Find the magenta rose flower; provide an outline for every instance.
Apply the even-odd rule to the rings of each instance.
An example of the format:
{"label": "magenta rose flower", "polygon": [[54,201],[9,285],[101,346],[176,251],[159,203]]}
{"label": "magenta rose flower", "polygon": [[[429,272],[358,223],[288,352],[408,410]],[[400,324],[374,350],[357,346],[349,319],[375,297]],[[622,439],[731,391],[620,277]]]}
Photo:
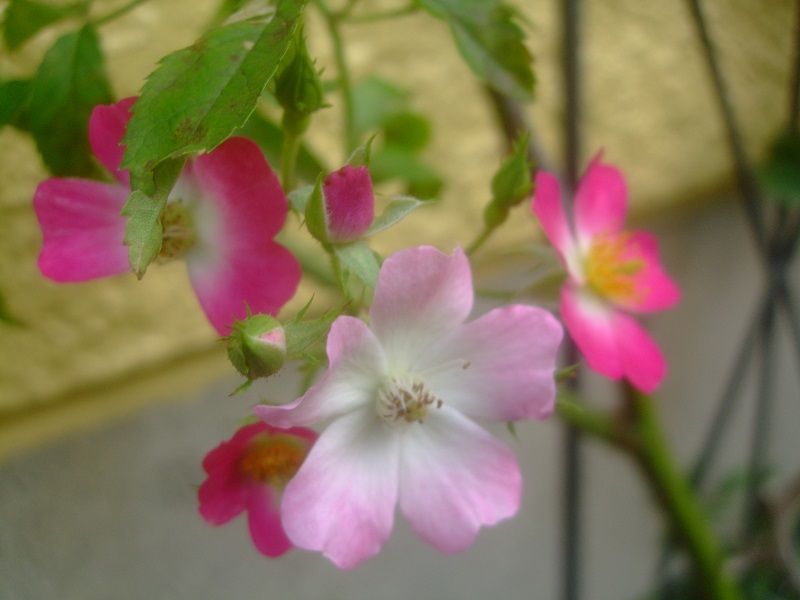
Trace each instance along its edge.
{"label": "magenta rose flower", "polygon": [[[254,312],[275,314],[295,293],[301,274],[299,264],[289,251],[271,239],[282,228],[287,212],[287,201],[275,175],[258,147],[247,139],[234,137],[211,151],[188,162],[170,196],[162,218],[164,234],[159,260],[185,259],[193,288],[209,320],[220,334],[228,334],[232,321],[246,317],[246,306]],[[89,139],[96,157],[115,176],[115,183],[65,178],[51,178],[41,183],[35,192],[34,207],[43,233],[43,244],[38,263],[42,274],[56,282],[79,282],[123,273],[129,270],[128,250],[124,243],[125,220],[120,212],[130,192],[128,172],[120,168],[124,150],[120,145],[135,97],[110,105],[97,106],[90,117]]]}
{"label": "magenta rose flower", "polygon": [[317,437],[315,432],[306,428],[277,429],[260,422],[242,427],[229,439],[207,454],[203,462],[207,478],[198,490],[199,512],[208,523],[214,525],[225,524],[243,512],[247,512],[250,535],[257,549],[266,556],[275,557],[282,555],[292,547],[281,524],[279,505],[280,496],[288,481],[294,476]]}
{"label": "magenta rose flower", "polygon": [[532,208],[548,238],[558,252],[569,276],[561,292],[561,316],[568,331],[592,369],[613,380],[625,378],[643,392],[650,393],[658,387],[666,374],[666,362],[658,346],[636,320],[634,314],[660,311],[674,306],[680,298],[679,288],[662,269],[656,237],[648,233],[639,231],[627,232],[623,228],[627,210],[627,188],[622,174],[615,167],[602,163],[600,155],[591,162],[578,187],[574,205],[574,231],[563,210],[558,179],[546,171],[538,171]]}

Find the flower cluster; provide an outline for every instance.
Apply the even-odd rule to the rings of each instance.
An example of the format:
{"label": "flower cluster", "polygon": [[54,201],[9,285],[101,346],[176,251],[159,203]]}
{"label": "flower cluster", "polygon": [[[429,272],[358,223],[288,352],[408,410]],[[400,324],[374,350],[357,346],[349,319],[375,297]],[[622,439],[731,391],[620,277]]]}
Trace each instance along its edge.
{"label": "flower cluster", "polygon": [[[520,507],[523,480],[513,451],[478,423],[545,419],[555,410],[555,368],[563,331],[559,320],[539,307],[521,304],[498,307],[470,321],[475,295],[469,259],[460,248],[448,255],[428,245],[392,253],[380,265],[371,300],[325,325],[327,370],[300,398],[286,404],[256,406],[258,421],[244,426],[208,454],[202,464],[207,476],[198,493],[200,515],[217,526],[246,511],[253,543],[264,556],[280,556],[293,546],[322,553],[340,568],[351,569],[376,554],[391,534],[397,507],[421,538],[446,554],[469,548],[480,529],[514,516]],[[250,381],[279,371],[299,334],[274,316],[294,294],[300,277],[300,265],[287,249],[272,240],[286,221],[287,201],[275,175],[256,144],[244,138],[232,138],[186,164],[161,214],[161,261],[184,258],[198,299],[214,329],[227,336],[230,361]],[[632,315],[667,309],[678,301],[678,288],[661,268],[655,239],[647,233],[623,231],[628,196],[620,171],[594,159],[576,191],[574,228],[565,215],[557,179],[547,172],[538,172],[532,209],[570,276],[561,293],[561,318],[591,368],[612,379],[625,378],[646,393],[658,388],[667,366],[657,346]],[[124,149],[120,145],[135,98],[94,109],[88,134],[97,159],[114,175],[115,183],[53,178],[40,184],[33,199],[44,241],[38,264],[44,275],[58,282],[82,281],[127,272],[126,220],[120,213],[130,191],[129,174],[120,168]],[[306,209],[308,228],[336,262],[345,248],[362,247],[376,219],[372,183],[367,167],[348,165],[325,177]],[[309,426],[327,423],[319,436]]]}

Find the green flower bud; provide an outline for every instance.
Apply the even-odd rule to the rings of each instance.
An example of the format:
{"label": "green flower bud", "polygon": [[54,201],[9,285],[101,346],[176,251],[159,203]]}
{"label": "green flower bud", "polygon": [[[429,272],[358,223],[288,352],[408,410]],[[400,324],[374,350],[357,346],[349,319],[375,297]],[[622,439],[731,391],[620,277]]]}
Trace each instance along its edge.
{"label": "green flower bud", "polygon": [[270,315],[259,314],[250,316],[245,319],[234,324],[230,336],[226,338],[228,355],[231,362],[238,371],[250,380],[269,376],[278,372],[283,366],[286,356],[286,342],[284,329],[278,321]]}

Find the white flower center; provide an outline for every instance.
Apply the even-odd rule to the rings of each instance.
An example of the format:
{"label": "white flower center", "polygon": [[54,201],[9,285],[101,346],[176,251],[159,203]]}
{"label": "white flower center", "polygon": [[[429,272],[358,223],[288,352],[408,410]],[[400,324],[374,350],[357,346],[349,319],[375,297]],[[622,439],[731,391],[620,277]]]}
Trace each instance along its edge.
{"label": "white flower center", "polygon": [[416,380],[403,380],[391,377],[385,380],[378,392],[377,404],[376,408],[379,416],[386,422],[390,424],[407,423],[423,423],[427,416],[429,408],[440,408],[444,402],[425,388],[423,382]]}

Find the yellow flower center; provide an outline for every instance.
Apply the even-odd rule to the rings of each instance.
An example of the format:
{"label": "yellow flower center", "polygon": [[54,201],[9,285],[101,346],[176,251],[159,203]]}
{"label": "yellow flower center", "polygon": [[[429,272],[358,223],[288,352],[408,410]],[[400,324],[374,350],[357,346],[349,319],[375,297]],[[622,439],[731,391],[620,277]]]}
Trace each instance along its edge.
{"label": "yellow flower center", "polygon": [[161,222],[163,231],[162,244],[158,257],[160,262],[165,262],[182,256],[192,248],[197,243],[197,235],[192,214],[186,204],[180,200],[175,200],[167,204],[161,216]]}
{"label": "yellow flower center", "polygon": [[282,489],[296,473],[303,462],[309,448],[295,437],[287,435],[273,435],[271,436],[259,436],[252,441],[248,450],[239,463],[240,470],[245,476],[254,481]]}
{"label": "yellow flower center", "polygon": [[584,267],[587,284],[596,293],[605,298],[616,301],[629,301],[635,299],[637,292],[635,276],[644,268],[645,264],[641,258],[635,258],[630,256],[629,234],[619,235],[599,235],[594,239],[585,259]]}

